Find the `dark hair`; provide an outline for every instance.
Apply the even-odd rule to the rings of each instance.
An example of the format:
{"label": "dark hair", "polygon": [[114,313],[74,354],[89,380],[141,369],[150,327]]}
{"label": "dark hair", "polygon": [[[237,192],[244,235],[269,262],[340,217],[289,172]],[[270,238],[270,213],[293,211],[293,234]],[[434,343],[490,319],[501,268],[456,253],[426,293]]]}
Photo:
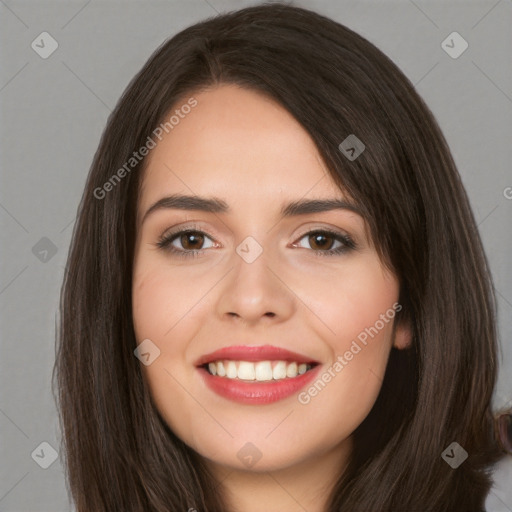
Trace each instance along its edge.
{"label": "dark hair", "polygon": [[[198,455],[173,434],[153,404],[137,358],[131,306],[132,271],[137,201],[145,158],[100,200],[95,194],[132,155],[184,97],[219,84],[234,84],[269,95],[291,113],[310,135],[337,185],[361,207],[379,256],[399,278],[401,310],[395,321],[409,323],[414,333],[410,349],[392,349],[382,387],[372,411],[354,433],[354,450],[329,499],[327,511],[481,511],[491,484],[490,470],[503,454],[495,439],[491,399],[497,376],[497,350],[494,289],[471,208],[448,146],[433,115],[397,66],[371,43],[346,27],[311,11],[282,4],[265,4],[213,17],[183,30],[157,49],[126,89],[108,121],[90,170],[74,229],[61,296],[57,359],[55,367],[67,478],[78,512],[198,510],[202,512],[225,511],[224,496]],[[352,133],[366,145],[365,151],[352,162],[339,150],[338,145]],[[455,441],[469,453],[466,461],[454,470],[440,456]]]}

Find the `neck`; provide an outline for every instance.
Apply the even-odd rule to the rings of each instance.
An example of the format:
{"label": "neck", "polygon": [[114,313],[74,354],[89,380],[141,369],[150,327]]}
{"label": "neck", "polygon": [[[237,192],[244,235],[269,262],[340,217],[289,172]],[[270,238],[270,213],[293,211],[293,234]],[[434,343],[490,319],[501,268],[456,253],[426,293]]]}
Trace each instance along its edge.
{"label": "neck", "polygon": [[306,459],[295,465],[269,471],[255,471],[234,469],[226,466],[212,465],[211,469],[216,479],[221,483],[226,501],[226,509],[230,512],[260,512],[264,510],[268,512],[281,512],[285,510],[289,512],[325,512],[328,499],[334,486],[345,469],[352,446],[352,438],[350,437],[329,451]]}

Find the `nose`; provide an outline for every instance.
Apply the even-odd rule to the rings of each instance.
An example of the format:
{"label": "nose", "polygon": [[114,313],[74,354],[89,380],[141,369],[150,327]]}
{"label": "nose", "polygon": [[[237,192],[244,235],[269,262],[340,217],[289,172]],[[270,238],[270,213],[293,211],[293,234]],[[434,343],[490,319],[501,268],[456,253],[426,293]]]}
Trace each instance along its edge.
{"label": "nose", "polygon": [[237,318],[249,324],[255,324],[259,322],[271,322],[278,323],[286,321],[293,313],[296,307],[296,297],[291,289],[279,275],[279,264],[274,260],[270,261],[270,255],[264,250],[258,258],[251,262],[246,261],[235,253],[233,260],[234,266],[224,279],[218,293],[217,313],[223,320]]}

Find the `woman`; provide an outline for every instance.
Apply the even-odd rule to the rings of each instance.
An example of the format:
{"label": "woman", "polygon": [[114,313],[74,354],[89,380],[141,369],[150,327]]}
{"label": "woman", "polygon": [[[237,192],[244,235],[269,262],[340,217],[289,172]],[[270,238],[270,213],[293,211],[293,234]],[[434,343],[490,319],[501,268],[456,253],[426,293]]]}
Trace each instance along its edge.
{"label": "woman", "polygon": [[219,511],[292,510],[325,511],[481,511],[491,484],[489,471],[504,453],[495,438],[491,398],[497,376],[494,295],[488,267],[471,209],[446,142],[432,114],[399,69],[373,45],[344,26],[305,9],[271,3],[208,19],[183,31],[159,48],[129,85],[109,120],[88,177],[74,232],[61,301],[61,321],[56,373],[69,484],[78,511]]}

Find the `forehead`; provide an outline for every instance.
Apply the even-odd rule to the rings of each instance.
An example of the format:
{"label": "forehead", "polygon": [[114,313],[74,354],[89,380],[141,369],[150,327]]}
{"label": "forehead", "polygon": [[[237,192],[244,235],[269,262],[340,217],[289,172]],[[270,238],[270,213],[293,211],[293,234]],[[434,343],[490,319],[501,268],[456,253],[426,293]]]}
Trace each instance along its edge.
{"label": "forehead", "polygon": [[[147,156],[141,192],[141,204],[142,208],[166,193],[177,192],[224,197],[234,204],[245,204],[250,199],[252,204],[261,206],[273,199],[277,200],[276,207],[286,198],[343,197],[341,192],[330,176],[311,137],[286,109],[273,100],[258,92],[233,85],[223,85],[192,95],[198,103],[188,114],[182,116],[169,133],[164,133],[162,138]],[[180,109],[180,104],[176,104],[172,110]]]}

